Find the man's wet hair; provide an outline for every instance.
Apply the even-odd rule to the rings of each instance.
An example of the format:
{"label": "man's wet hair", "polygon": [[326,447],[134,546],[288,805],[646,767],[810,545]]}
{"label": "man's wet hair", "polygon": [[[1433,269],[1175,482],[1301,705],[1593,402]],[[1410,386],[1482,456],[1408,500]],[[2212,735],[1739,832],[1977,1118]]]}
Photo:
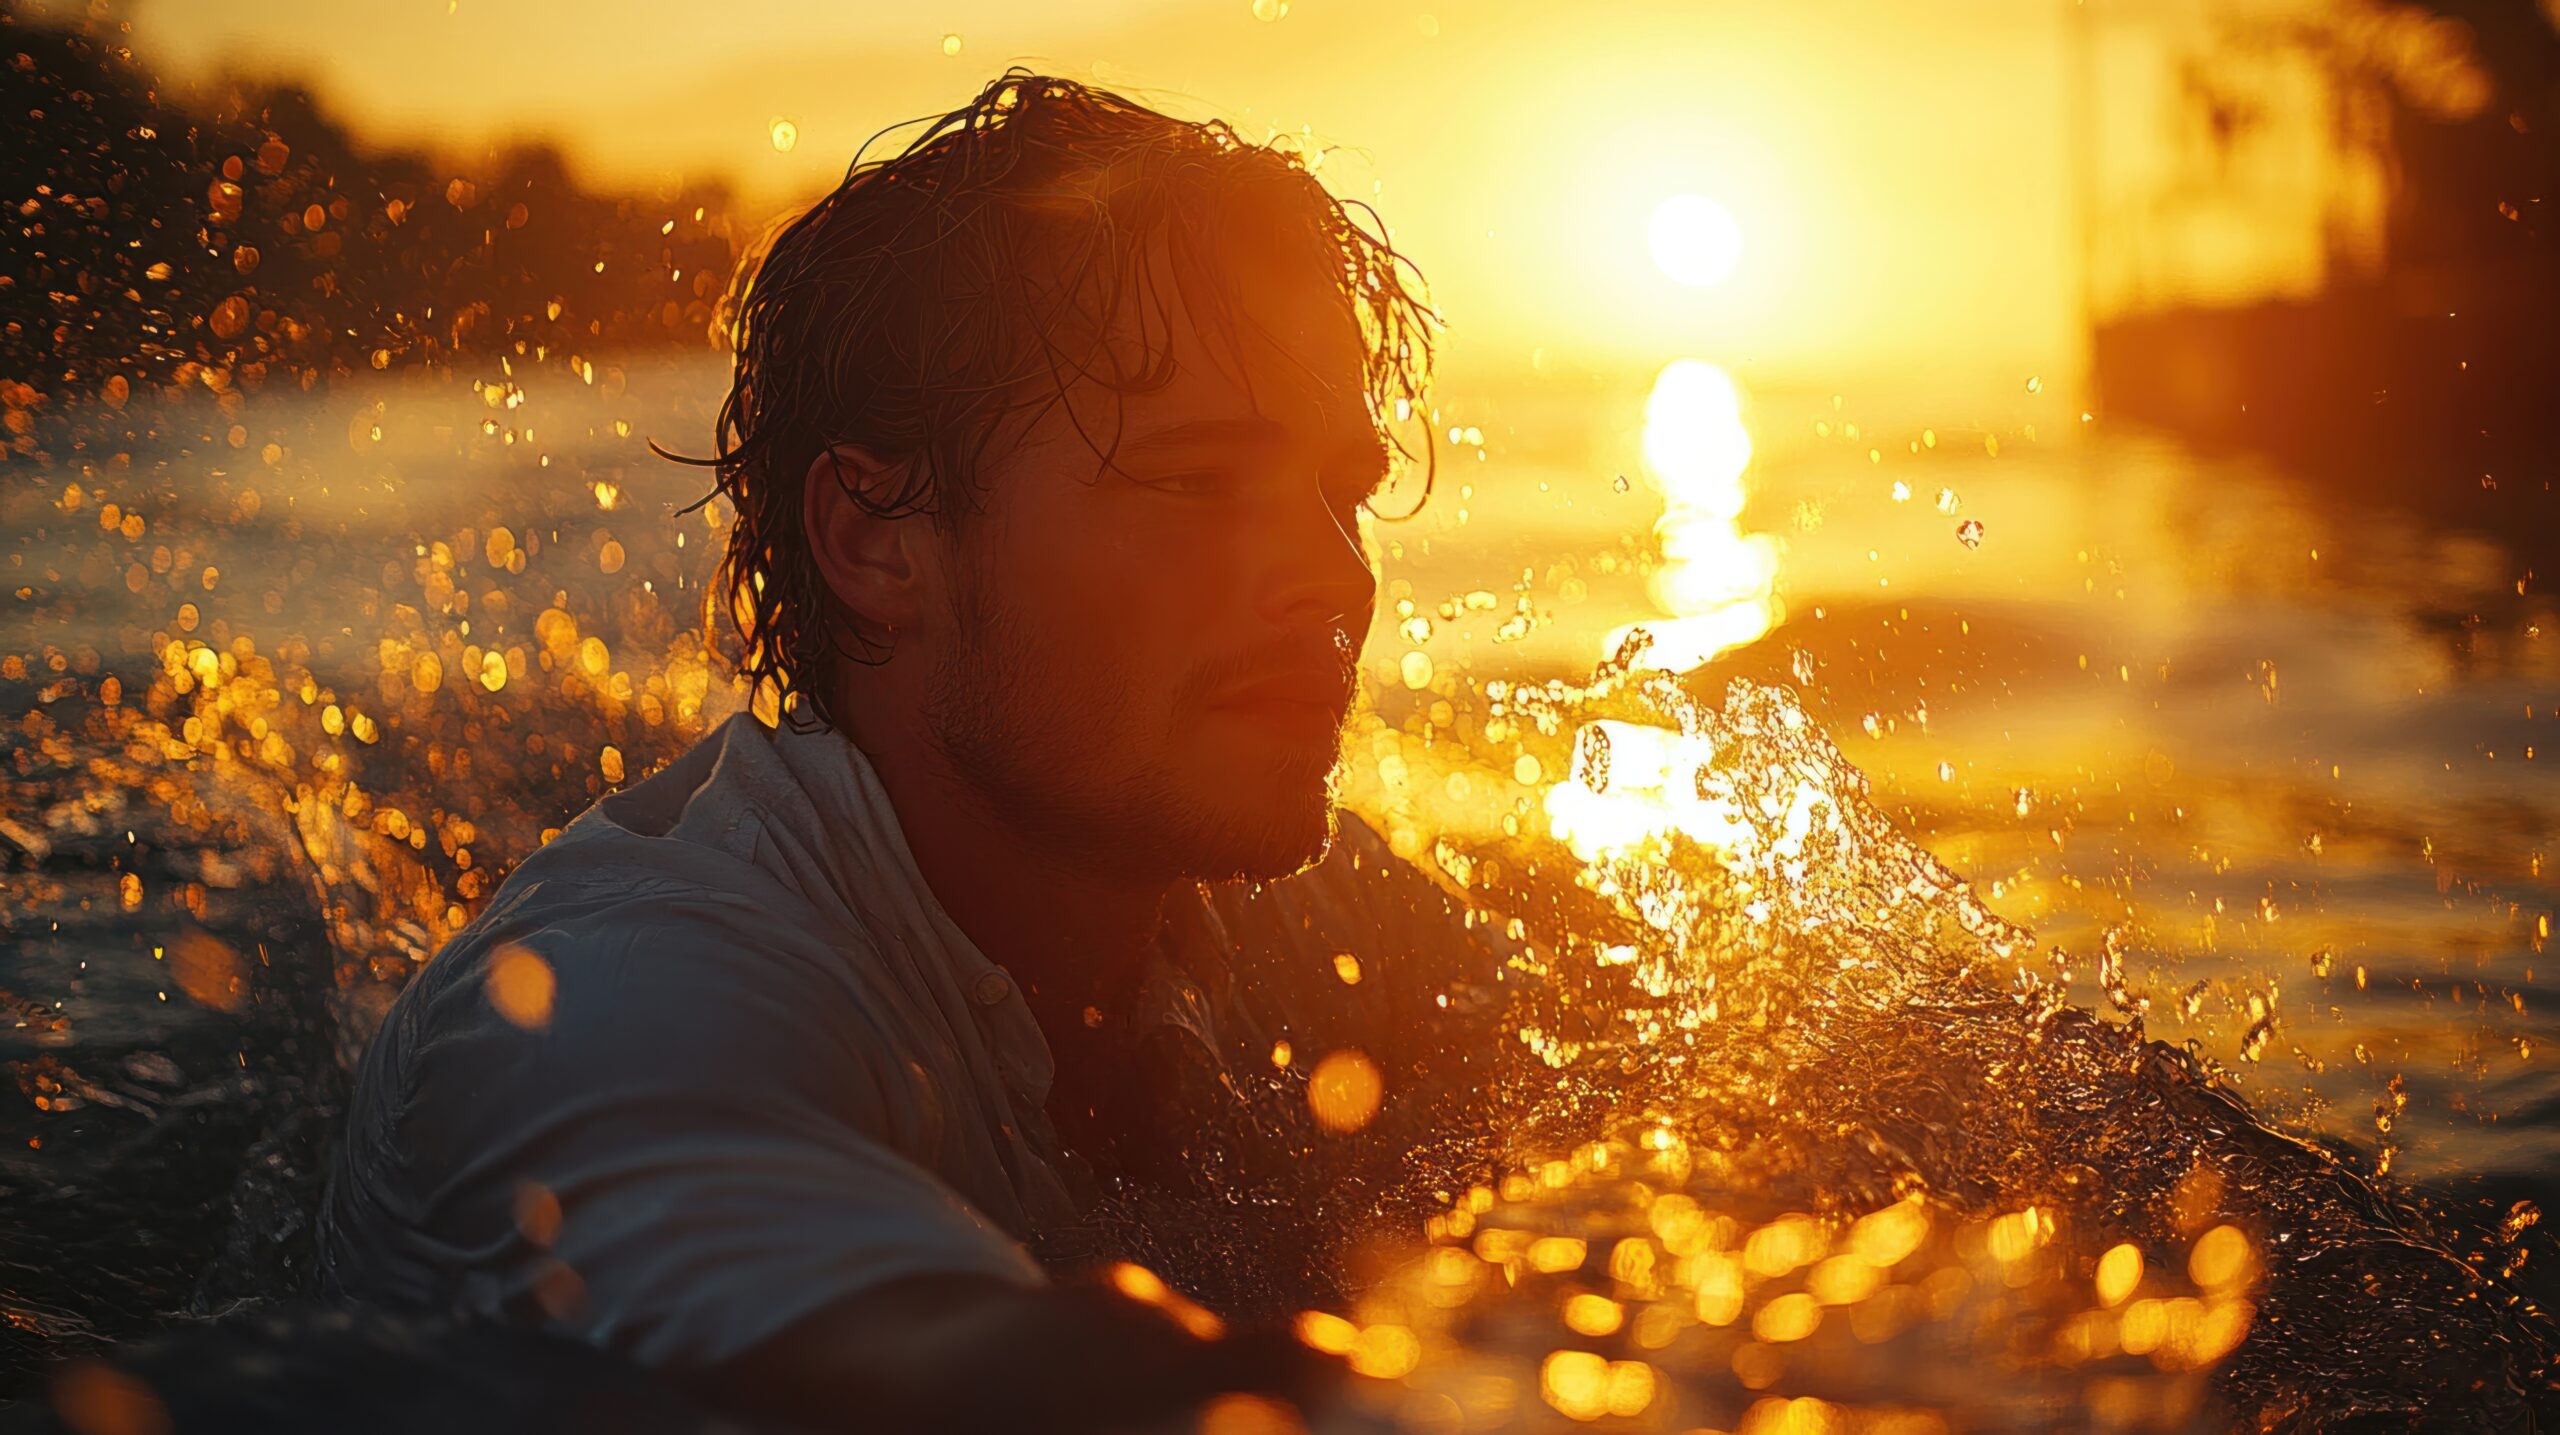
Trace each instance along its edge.
{"label": "man's wet hair", "polygon": [[[734,383],[719,415],[710,466],[736,516],[709,607],[725,602],[742,640],[741,675],[795,714],[829,723],[823,678],[839,660],[877,660],[840,620],[804,532],[804,485],[818,456],[834,445],[858,445],[893,467],[895,482],[865,488],[839,476],[866,512],[960,524],[980,503],[979,470],[992,445],[1082,382],[1120,396],[1157,389],[1172,377],[1176,295],[1192,335],[1235,356],[1249,324],[1238,295],[1294,268],[1327,286],[1358,325],[1365,404],[1399,470],[1420,469],[1419,494],[1427,497],[1434,454],[1425,400],[1436,323],[1419,274],[1366,204],[1334,198],[1315,178],[1302,149],[1246,141],[1223,121],[1182,121],[1107,90],[1014,68],[985,87],[968,106],[920,123],[924,132],[891,157],[870,158],[867,143],[835,190],[783,226],[741,266],[718,323],[734,354]],[[1117,447],[1116,422],[1088,425],[1079,405],[1066,410],[1104,467]]]}

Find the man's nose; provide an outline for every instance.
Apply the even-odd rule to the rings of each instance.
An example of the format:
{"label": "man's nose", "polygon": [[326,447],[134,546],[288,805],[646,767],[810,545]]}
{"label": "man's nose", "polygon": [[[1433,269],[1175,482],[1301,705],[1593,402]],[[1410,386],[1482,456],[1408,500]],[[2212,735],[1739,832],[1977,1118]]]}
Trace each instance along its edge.
{"label": "man's nose", "polygon": [[1313,484],[1290,507],[1287,519],[1270,537],[1276,565],[1265,603],[1267,615],[1284,627],[1316,622],[1346,628],[1356,640],[1365,635],[1376,597],[1376,574],[1360,537],[1356,518],[1341,513]]}

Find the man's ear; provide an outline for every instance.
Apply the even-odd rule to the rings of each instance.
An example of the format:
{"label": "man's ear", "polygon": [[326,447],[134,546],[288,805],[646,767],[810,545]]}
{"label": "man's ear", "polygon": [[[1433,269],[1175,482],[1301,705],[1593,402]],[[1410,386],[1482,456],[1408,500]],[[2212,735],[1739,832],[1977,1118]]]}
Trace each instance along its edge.
{"label": "man's ear", "polygon": [[865,505],[864,498],[893,494],[905,485],[904,462],[887,463],[860,445],[840,444],[819,452],[807,472],[804,485],[804,527],[821,579],[861,626],[863,637],[874,640],[914,624],[936,565],[918,546],[930,542],[934,525],[920,515],[884,518]]}

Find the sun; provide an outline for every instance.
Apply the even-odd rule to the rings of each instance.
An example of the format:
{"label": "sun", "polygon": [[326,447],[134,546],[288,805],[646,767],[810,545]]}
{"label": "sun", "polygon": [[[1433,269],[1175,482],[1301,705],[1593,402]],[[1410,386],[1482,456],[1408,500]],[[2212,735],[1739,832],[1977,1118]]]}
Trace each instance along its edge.
{"label": "sun", "polygon": [[1666,276],[1685,286],[1707,288],[1730,277],[1740,261],[1743,243],[1739,224],[1724,206],[1702,195],[1686,192],[1664,199],[1654,210],[1648,226],[1649,249],[1656,264]]}

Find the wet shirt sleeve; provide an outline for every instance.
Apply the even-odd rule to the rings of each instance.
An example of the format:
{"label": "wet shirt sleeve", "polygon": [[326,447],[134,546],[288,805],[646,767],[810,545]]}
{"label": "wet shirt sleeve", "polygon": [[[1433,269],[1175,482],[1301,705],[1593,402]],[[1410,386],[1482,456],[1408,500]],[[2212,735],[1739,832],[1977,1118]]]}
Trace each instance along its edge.
{"label": "wet shirt sleeve", "polygon": [[894,1013],[867,997],[841,953],[781,927],[788,919],[730,899],[658,894],[645,904],[623,899],[441,954],[394,1011],[360,1075],[347,1151],[338,1166],[328,1240],[347,1284],[549,1325],[653,1365],[705,1365],[744,1353],[829,1304],[900,1277],[953,1272],[1037,1282],[1037,1266],[927,1168],[950,1118]]}

